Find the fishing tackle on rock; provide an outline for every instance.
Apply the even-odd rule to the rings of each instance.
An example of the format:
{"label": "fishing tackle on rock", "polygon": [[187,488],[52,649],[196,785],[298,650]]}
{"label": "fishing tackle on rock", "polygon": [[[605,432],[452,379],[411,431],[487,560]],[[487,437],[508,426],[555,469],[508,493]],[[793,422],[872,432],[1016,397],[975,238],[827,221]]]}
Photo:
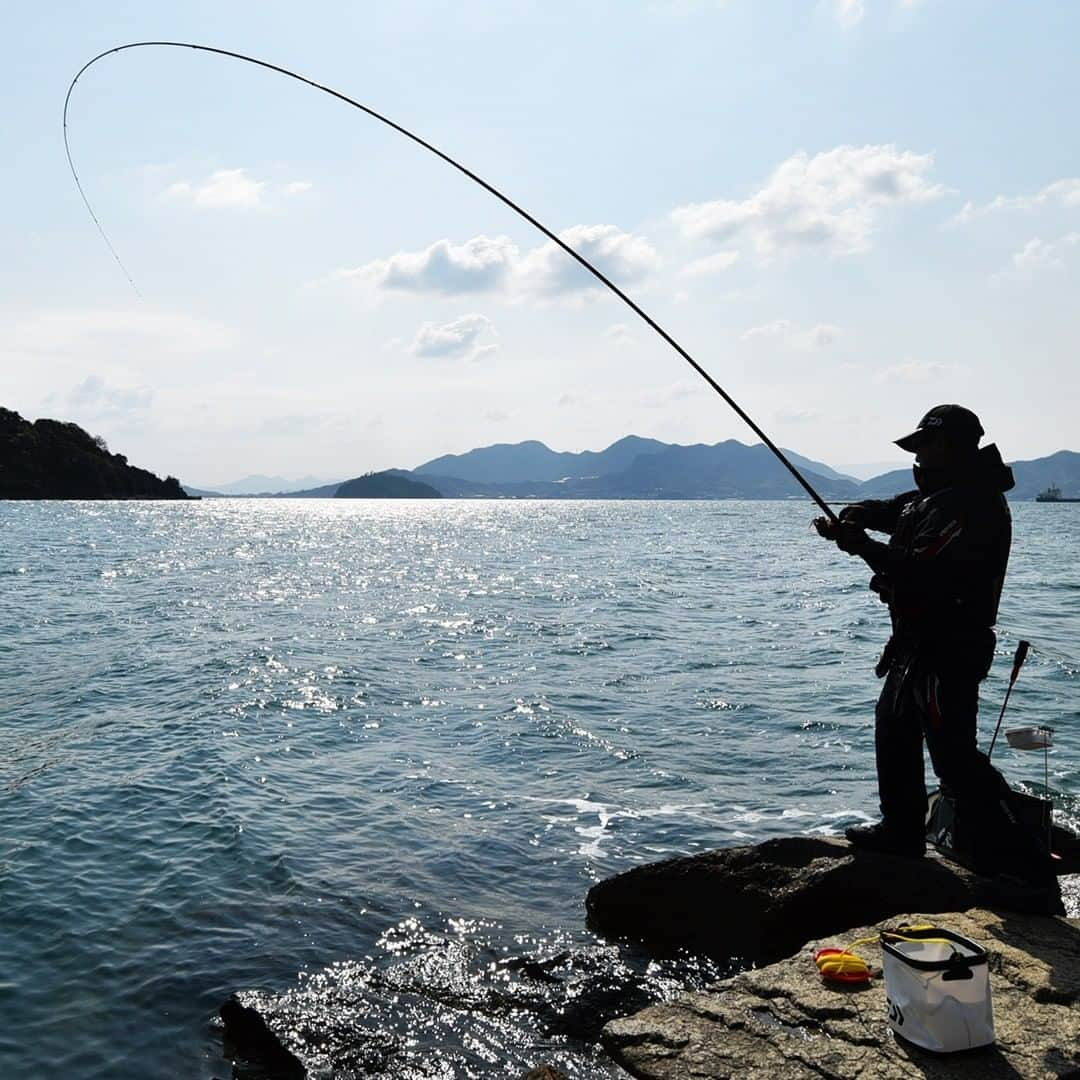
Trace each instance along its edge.
{"label": "fishing tackle on rock", "polygon": [[68,137],[68,109],[73,91],[81,76],[93,65],[106,56],[134,49],[157,47],[187,49],[214,54],[241,61],[278,73],[331,96],[359,110],[409,139],[441,159],[487,191],[542,233],[611,291],[683,358],[736,413],[774,454],[830,520],[838,520],[833,511],[782,451],[741,407],[683,347],[632,299],[594,265],[536,218],[487,181],[449,155],[408,129],[373,109],[340,92],[278,65],[234,51],[193,43],[168,41],[140,41],[115,47],[98,54],[82,66],[69,85],[63,108],[63,129],[65,149],[73,177],[84,204],[114,259],[137,294],[139,290],[101,224],[84,191],[72,158]]}

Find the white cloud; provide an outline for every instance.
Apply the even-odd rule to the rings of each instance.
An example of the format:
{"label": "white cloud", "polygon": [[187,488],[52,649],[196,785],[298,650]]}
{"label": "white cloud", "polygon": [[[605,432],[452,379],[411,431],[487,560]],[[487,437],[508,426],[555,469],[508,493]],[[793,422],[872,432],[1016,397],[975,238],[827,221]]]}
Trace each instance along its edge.
{"label": "white cloud", "polygon": [[492,358],[499,353],[499,345],[495,343],[485,344],[474,349],[470,357],[471,361],[475,363],[481,363]]}
{"label": "white cloud", "polygon": [[488,237],[481,234],[459,245],[443,238],[420,252],[401,252],[387,258],[374,261],[354,270],[342,271],[339,276],[366,280],[379,289],[437,293],[444,295],[457,295],[495,290],[504,285],[519,257],[517,246],[506,236]]}
{"label": "white cloud", "polygon": [[426,321],[418,330],[411,346],[411,352],[415,355],[425,357],[435,357],[463,355],[473,347],[481,333],[491,328],[490,320],[481,314],[468,313],[452,321],[441,325]]}
{"label": "white cloud", "polygon": [[835,16],[842,25],[848,27],[856,25],[864,18],[865,14],[864,0],[832,0],[832,5]]}
{"label": "white cloud", "polygon": [[742,334],[742,340],[747,341],[763,338],[775,338],[789,333],[792,328],[791,323],[786,320],[776,320],[770,323],[750,328]]}
{"label": "white cloud", "polygon": [[170,184],[163,193],[164,197],[175,200],[181,200],[195,207],[203,209],[267,209],[272,195],[294,196],[313,190],[312,182],[304,180],[293,181],[277,187],[249,176],[245,168],[217,170],[201,182],[182,180]]}
{"label": "white cloud", "polygon": [[42,408],[54,408],[59,410],[59,418],[64,419],[74,416],[84,419],[101,419],[142,412],[149,408],[154,396],[153,390],[144,386],[120,386],[108,384],[104,378],[95,374],[90,374],[80,383],[68,391],[51,393],[42,400]]}
{"label": "white cloud", "polygon": [[[658,268],[661,261],[657,252],[645,238],[621,231],[613,225],[577,225],[561,232],[559,237],[618,285],[639,281]],[[550,296],[592,288],[601,288],[600,283],[555,243],[550,241],[525,255],[517,268],[517,282],[524,291]]]}
{"label": "white cloud", "polygon": [[782,319],[748,329],[743,333],[742,340],[751,341],[764,339],[781,341],[792,348],[807,350],[824,348],[833,344],[841,332],[839,328],[830,324],[819,324],[806,329],[800,330],[787,320]]}
{"label": "white cloud", "polygon": [[881,370],[875,377],[875,382],[887,384],[912,383],[924,383],[941,375],[944,369],[941,364],[930,361],[908,360]]}
{"label": "white cloud", "polygon": [[1018,274],[1029,274],[1044,270],[1064,270],[1066,252],[1080,243],[1080,232],[1071,232],[1055,241],[1045,241],[1037,237],[1029,241],[1012,256],[1012,270]]}
{"label": "white cloud", "polygon": [[5,403],[28,415],[45,415],[96,427],[117,424],[127,427],[144,423],[153,414],[156,424],[161,414],[160,393],[171,393],[171,387],[203,371],[212,371],[228,365],[242,339],[231,329],[215,322],[153,309],[145,304],[127,309],[81,309],[41,310],[12,317],[0,311],[0,369],[3,373]]}
{"label": "white cloud", "polygon": [[1071,208],[1080,208],[1080,177],[1070,177],[1052,182],[1033,195],[1006,196],[998,195],[988,203],[980,206],[971,201],[966,202],[960,212],[951,220],[951,224],[965,224],[979,217],[998,212],[1014,210],[1029,212],[1040,208],[1056,206]]}
{"label": "white cloud", "polygon": [[[838,23],[845,28],[852,28],[862,22],[866,15],[866,0],[826,0],[826,5]],[[896,0],[896,6],[902,10],[911,10],[920,5],[924,0]]]}
{"label": "white cloud", "polygon": [[832,345],[840,334],[839,328],[829,324],[819,324],[797,335],[798,341],[797,343],[806,348],[822,348]]}
{"label": "white cloud", "polygon": [[740,259],[740,253],[736,251],[723,251],[712,255],[697,259],[689,263],[680,271],[680,275],[686,277],[705,276],[721,273],[731,268]]}
{"label": "white cloud", "polygon": [[746,200],[723,200],[687,205],[672,212],[673,219],[687,237],[728,244],[741,241],[752,247],[765,260],[783,251],[820,246],[842,255],[867,250],[880,214],[887,208],[930,201],[943,195],[946,189],[926,179],[933,164],[933,155],[898,150],[894,144],[857,146],[840,146],[812,157],[801,151],[781,163],[762,188]]}
{"label": "white cloud", "polygon": [[[601,287],[598,282],[556,244],[550,241],[522,254],[510,238],[479,235],[459,244],[443,238],[419,252],[401,252],[354,269],[340,271],[336,277],[365,281],[377,289],[457,295],[485,292],[517,292],[549,297]],[[660,265],[660,256],[646,239],[607,225],[578,225],[562,232],[559,237],[593,263],[614,282],[627,283],[641,280]]]}
{"label": "white cloud", "polygon": [[264,206],[263,195],[267,183],[250,179],[243,168],[214,171],[202,184],[193,184],[187,181],[179,181],[172,184],[166,189],[166,195],[185,198],[198,208],[233,208],[256,209]]}
{"label": "white cloud", "polygon": [[625,346],[633,345],[636,342],[625,323],[617,323],[608,327],[604,332],[605,336],[617,344]]}

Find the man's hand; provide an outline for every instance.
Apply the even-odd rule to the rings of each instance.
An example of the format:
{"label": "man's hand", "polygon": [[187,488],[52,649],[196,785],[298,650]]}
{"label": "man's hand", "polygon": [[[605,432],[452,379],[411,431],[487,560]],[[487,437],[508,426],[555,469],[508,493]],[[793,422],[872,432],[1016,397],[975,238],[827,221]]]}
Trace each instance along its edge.
{"label": "man's hand", "polygon": [[870,541],[866,533],[861,527],[844,520],[836,521],[823,517],[819,517],[812,522],[819,535],[826,539],[833,541],[843,551],[851,555],[859,555]]}
{"label": "man's hand", "polygon": [[846,523],[863,528],[867,525],[866,516],[867,518],[866,508],[859,504],[850,504],[845,506],[840,510],[839,517],[840,521]]}

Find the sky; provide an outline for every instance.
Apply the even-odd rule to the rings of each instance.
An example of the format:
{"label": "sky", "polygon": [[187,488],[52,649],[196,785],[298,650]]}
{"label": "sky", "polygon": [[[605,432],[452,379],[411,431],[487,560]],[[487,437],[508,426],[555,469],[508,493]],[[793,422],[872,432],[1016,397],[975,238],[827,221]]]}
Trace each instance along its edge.
{"label": "sky", "polygon": [[1026,5],[954,0],[551,0],[543,2],[155,3],[61,1],[6,10],[2,137],[6,149],[0,220],[0,403],[27,416],[74,420],[143,467],[206,487],[252,473],[340,478],[496,443],[540,439],[556,450],[599,449],[629,433],[682,443],[757,439],[684,360],[525,221],[438,159],[341,102],[259,68],[188,50],[143,48],[104,58],[80,78],[69,109],[70,147],[88,197],[139,292],[117,266],[80,199],[65,160],[60,115],[69,80],[95,53],[137,39],[190,41],[252,54],[342,91],[414,130],[494,184],[603,269],[701,363],[779,444],[831,464],[905,461],[892,444],[933,404],[956,400],[974,409],[1008,461],[1078,448],[1080,285],[1079,4],[1046,0]]}

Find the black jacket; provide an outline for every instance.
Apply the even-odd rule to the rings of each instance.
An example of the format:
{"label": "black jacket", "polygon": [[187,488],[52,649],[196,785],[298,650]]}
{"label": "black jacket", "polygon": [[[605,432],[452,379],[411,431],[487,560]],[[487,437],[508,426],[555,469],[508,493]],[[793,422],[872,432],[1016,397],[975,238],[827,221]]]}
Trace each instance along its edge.
{"label": "black jacket", "polygon": [[870,585],[889,606],[894,631],[882,667],[887,668],[890,661],[918,655],[932,662],[937,669],[982,678],[990,668],[995,641],[993,632],[1011,545],[1011,517],[1004,492],[1014,487],[1013,475],[993,444],[979,450],[965,466],[937,473],[915,469],[919,489],[888,500],[872,500],[857,504],[841,515],[867,528],[891,534],[888,545],[869,538],[858,552],[875,573]]}

